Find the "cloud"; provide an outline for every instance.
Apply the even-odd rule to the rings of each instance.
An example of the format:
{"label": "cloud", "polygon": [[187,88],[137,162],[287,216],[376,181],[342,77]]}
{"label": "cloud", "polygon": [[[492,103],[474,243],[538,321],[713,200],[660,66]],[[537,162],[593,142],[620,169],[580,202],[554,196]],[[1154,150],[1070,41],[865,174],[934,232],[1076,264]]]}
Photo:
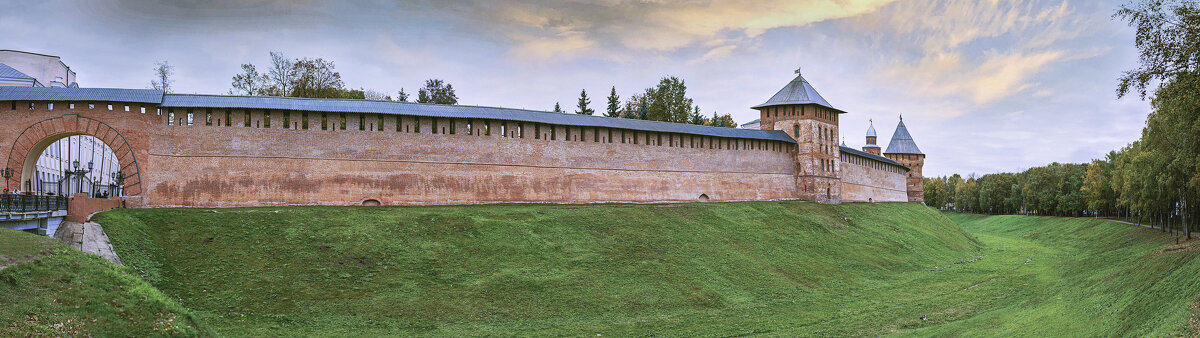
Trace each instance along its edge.
{"label": "cloud", "polygon": [[611,51],[615,52],[589,54],[606,58],[618,58],[617,53],[656,53],[669,52],[696,45],[705,45],[715,39],[722,39],[722,35],[730,35],[735,39],[755,38],[771,28],[798,27],[828,20],[855,16],[870,12],[896,0],[818,0],[800,1],[756,0],[717,1],[665,0],[661,1],[609,1],[605,3],[596,3],[572,1],[533,5],[519,2],[480,4],[469,12],[485,15],[485,24],[499,29],[516,44],[510,54],[516,56],[546,57],[552,44],[571,43],[569,50]]}

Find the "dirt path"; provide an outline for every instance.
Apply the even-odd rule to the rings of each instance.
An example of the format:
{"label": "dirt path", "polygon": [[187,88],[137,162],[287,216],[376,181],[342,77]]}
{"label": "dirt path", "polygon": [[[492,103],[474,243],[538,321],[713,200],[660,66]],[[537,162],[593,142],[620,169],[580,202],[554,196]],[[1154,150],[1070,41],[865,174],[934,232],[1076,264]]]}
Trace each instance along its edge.
{"label": "dirt path", "polygon": [[[1126,224],[1130,225],[1134,225],[1143,227],[1157,230],[1161,230],[1161,228],[1150,225],[1143,224],[1124,221],[1112,219],[1106,219],[1106,220],[1114,222]],[[1183,232],[1178,230],[1173,229],[1169,229],[1166,231],[1178,234],[1183,234]],[[1198,236],[1194,234],[1191,236],[1195,237]]]}

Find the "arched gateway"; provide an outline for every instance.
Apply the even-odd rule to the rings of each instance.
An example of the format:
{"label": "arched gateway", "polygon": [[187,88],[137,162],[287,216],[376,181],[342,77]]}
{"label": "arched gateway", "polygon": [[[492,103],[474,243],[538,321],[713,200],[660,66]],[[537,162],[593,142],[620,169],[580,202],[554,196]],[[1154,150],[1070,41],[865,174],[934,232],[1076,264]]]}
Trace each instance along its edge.
{"label": "arched gateway", "polygon": [[12,177],[23,191],[33,191],[32,182],[35,178],[35,169],[38,158],[48,146],[61,139],[69,136],[84,135],[93,136],[100,140],[114,152],[120,166],[120,172],[124,174],[124,190],[127,195],[141,195],[141,177],[136,155],[132,147],[121,132],[104,122],[96,119],[75,114],[66,114],[36,122],[20,132],[11,146],[6,163],[7,168],[19,168],[20,175]]}

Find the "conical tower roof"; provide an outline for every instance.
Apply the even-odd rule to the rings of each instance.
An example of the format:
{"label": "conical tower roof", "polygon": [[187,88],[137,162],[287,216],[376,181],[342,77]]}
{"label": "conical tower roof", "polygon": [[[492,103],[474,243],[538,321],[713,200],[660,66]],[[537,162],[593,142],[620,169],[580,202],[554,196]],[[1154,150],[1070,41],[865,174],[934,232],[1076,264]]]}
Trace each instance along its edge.
{"label": "conical tower roof", "polygon": [[841,112],[841,110],[834,107],[819,94],[805,78],[800,74],[800,69],[796,70],[797,75],[794,79],[763,104],[751,107],[755,109],[772,106],[799,104],[814,104],[826,107]]}
{"label": "conical tower roof", "polygon": [[900,121],[884,154],[923,154],[916,145],[906,127],[901,117]]}

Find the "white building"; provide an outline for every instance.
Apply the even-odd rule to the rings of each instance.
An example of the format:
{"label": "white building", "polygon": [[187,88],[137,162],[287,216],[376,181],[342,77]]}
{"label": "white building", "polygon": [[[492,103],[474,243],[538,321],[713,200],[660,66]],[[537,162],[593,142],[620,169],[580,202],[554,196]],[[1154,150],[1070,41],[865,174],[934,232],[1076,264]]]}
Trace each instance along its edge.
{"label": "white building", "polygon": [[[65,137],[48,146],[36,163],[35,179],[23,183],[22,190],[46,194],[68,194],[82,192],[115,195],[119,191],[111,191],[118,181],[115,175],[119,170],[119,164],[112,150],[97,138],[83,135]],[[72,70],[57,56],[10,50],[0,50],[0,86],[56,87],[77,88],[76,73]],[[76,160],[79,164],[79,168],[73,167]],[[80,174],[68,174],[69,170]]]}

